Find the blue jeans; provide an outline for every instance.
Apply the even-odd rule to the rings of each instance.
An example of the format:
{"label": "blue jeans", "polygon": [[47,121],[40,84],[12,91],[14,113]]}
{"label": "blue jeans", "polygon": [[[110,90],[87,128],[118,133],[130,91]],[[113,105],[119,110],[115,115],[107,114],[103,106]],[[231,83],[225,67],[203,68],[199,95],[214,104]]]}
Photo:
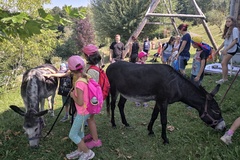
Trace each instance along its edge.
{"label": "blue jeans", "polygon": [[79,144],[84,137],[85,136],[84,133],[84,123],[90,116],[90,114],[86,115],[81,115],[77,114],[72,125],[71,129],[69,133],[69,137],[75,144]]}

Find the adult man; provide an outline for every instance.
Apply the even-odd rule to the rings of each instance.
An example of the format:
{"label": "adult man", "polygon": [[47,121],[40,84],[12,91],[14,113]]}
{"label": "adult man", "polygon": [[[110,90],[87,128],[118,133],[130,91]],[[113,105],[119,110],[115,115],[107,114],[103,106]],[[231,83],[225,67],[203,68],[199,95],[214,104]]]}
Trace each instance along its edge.
{"label": "adult man", "polygon": [[120,36],[118,33],[115,37],[115,42],[112,43],[110,47],[110,59],[109,59],[112,64],[113,62],[123,60],[125,58],[124,51],[125,50],[124,45],[120,40]]}

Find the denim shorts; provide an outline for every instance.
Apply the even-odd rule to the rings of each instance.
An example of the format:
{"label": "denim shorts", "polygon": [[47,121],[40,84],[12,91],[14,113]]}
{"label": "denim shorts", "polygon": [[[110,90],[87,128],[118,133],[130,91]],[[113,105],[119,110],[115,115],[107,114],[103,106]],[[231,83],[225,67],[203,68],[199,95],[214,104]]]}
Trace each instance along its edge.
{"label": "denim shorts", "polygon": [[185,70],[186,64],[187,66],[187,61],[188,61],[190,57],[183,56],[179,56],[178,58],[179,66],[180,71],[181,70]]}
{"label": "denim shorts", "polygon": [[172,55],[170,54],[163,54],[163,58],[164,62],[167,62],[168,61],[170,56]]}

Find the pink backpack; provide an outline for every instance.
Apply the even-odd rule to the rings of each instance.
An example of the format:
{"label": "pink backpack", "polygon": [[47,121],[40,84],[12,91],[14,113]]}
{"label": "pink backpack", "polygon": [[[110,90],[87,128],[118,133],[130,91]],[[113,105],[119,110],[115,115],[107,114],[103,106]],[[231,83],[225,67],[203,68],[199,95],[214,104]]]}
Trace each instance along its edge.
{"label": "pink backpack", "polygon": [[88,91],[89,101],[87,105],[87,109],[90,114],[99,114],[103,106],[103,97],[102,90],[100,86],[95,80],[91,78],[86,81],[86,79],[80,78],[80,82],[81,80],[82,82],[87,83],[88,87]]}

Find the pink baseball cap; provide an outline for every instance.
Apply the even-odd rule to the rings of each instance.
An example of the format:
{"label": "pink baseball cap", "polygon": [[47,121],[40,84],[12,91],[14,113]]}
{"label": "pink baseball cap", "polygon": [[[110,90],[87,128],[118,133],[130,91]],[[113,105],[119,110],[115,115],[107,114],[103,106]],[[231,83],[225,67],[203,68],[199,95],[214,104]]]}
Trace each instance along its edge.
{"label": "pink baseball cap", "polygon": [[94,53],[98,51],[98,47],[92,44],[90,44],[88,45],[83,47],[82,51],[87,55],[89,56],[94,54]]}
{"label": "pink baseball cap", "polygon": [[85,63],[82,57],[81,57],[77,55],[75,55],[71,56],[68,60],[68,68],[73,71],[78,70],[84,69],[85,67]]}
{"label": "pink baseball cap", "polygon": [[138,54],[138,58],[141,58],[147,56],[147,53],[143,51],[139,53]]}

